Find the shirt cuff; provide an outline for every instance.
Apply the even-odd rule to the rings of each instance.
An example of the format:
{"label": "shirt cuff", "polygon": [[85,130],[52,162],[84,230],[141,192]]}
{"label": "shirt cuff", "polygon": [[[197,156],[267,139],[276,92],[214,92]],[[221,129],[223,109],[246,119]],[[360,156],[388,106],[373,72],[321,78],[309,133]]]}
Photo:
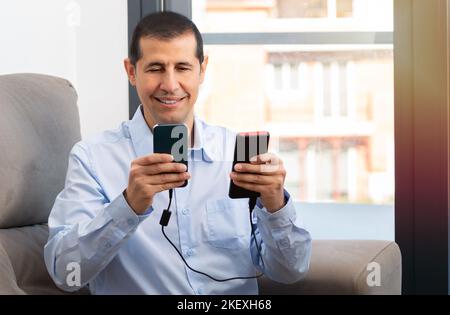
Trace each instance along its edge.
{"label": "shirt cuff", "polygon": [[115,223],[123,230],[129,230],[134,228],[143,221],[150,215],[153,210],[152,206],[142,215],[137,215],[133,210],[128,204],[125,198],[121,192],[118,197],[109,205],[108,209],[109,214],[112,218]]}
{"label": "shirt cuff", "polygon": [[273,228],[281,228],[291,224],[296,221],[296,212],[295,207],[289,193],[284,189],[285,204],[286,203],[284,207],[277,211],[273,213],[268,212],[266,208],[264,208],[258,197],[257,203],[255,209],[257,218],[267,224],[268,227]]}

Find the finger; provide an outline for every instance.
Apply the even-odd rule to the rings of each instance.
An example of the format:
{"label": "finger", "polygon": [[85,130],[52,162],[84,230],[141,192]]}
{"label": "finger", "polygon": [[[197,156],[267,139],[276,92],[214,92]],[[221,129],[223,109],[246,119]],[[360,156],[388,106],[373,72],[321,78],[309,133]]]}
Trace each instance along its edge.
{"label": "finger", "polygon": [[239,173],[233,172],[229,175],[233,181],[236,180],[240,182],[243,182],[251,184],[268,185],[272,183],[273,183],[273,177],[260,174]]}
{"label": "finger", "polygon": [[238,180],[233,180],[234,184],[242,188],[244,188],[252,191],[261,192],[263,186],[261,186],[245,182],[237,181]]}
{"label": "finger", "polygon": [[234,169],[236,172],[243,173],[250,173],[269,174],[274,173],[281,169],[279,164],[257,164],[239,163],[235,165]]}
{"label": "finger", "polygon": [[159,163],[165,163],[172,162],[174,159],[172,155],[163,153],[154,153],[149,155],[141,157],[133,161],[133,163],[140,165],[149,165]]}
{"label": "finger", "polygon": [[159,163],[150,165],[140,166],[141,168],[141,173],[145,175],[154,175],[164,173],[177,173],[186,172],[187,170],[187,166],[182,163],[176,163],[170,162],[168,163]]}
{"label": "finger", "polygon": [[256,173],[270,175],[274,174],[278,172],[282,172],[283,168],[282,164],[258,164],[238,163],[240,164],[236,164],[234,169],[236,172],[243,173]]}
{"label": "finger", "polygon": [[158,186],[158,192],[159,192],[175,188],[179,187],[183,185],[185,181],[183,180],[184,181],[179,181],[170,183],[166,183]]}
{"label": "finger", "polygon": [[150,176],[149,175],[148,179],[143,183],[153,185],[158,185],[175,182],[188,180],[190,178],[190,174],[187,172],[183,172],[185,173],[167,173]]}
{"label": "finger", "polygon": [[280,160],[275,154],[269,152],[267,153],[261,154],[253,157],[250,159],[250,163],[255,164],[262,164],[266,163],[273,164],[277,164],[281,161]]}

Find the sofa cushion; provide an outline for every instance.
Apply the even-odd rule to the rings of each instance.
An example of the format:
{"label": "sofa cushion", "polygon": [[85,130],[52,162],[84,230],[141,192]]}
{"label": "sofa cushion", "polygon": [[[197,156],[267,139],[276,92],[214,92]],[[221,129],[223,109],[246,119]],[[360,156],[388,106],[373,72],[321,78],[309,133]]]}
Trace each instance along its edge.
{"label": "sofa cushion", "polygon": [[[381,294],[401,294],[401,281],[402,277],[401,254],[398,246],[395,242],[389,241],[367,240],[313,240],[310,269],[304,279],[296,283],[287,285],[274,282],[264,277],[259,280],[260,294]],[[379,286],[373,283],[368,284],[367,279],[374,280],[375,270],[372,266],[367,265],[375,261],[379,267]]]}
{"label": "sofa cushion", "polygon": [[74,143],[80,139],[78,108],[76,104],[77,95],[71,84],[63,79],[37,74],[0,75],[0,181],[2,189],[0,191],[0,228],[5,228],[29,225],[46,222],[56,196],[63,187],[69,152]]}

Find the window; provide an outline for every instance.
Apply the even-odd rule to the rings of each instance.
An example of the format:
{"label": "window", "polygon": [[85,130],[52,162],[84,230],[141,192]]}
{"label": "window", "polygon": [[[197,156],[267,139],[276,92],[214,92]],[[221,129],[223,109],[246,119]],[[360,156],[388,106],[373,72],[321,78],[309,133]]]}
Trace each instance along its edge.
{"label": "window", "polygon": [[[296,138],[295,134],[316,135],[315,147],[321,147],[320,141],[325,141],[333,147],[334,155],[339,155],[339,194],[353,201],[361,187],[369,191],[373,205],[327,204],[318,205],[302,203],[299,207],[314,224],[308,227],[316,239],[325,238],[394,239],[393,208],[393,172],[394,168],[392,126],[392,81],[393,3],[395,3],[396,43],[395,75],[396,97],[396,185],[395,238],[402,250],[403,293],[436,294],[448,294],[448,184],[448,149],[448,52],[448,1],[426,1],[419,0],[403,1],[383,0],[327,1],[327,18],[302,18],[306,22],[288,34],[283,33],[294,18],[281,18],[272,13],[270,17],[258,13],[250,19],[243,12],[253,1],[238,0],[208,1],[212,8],[218,2],[226,3],[230,12],[235,9],[224,21],[241,17],[253,23],[224,24],[218,19],[210,26],[212,12],[204,11],[207,0],[194,0],[192,10],[196,21],[211,48],[222,44],[225,51],[238,54],[241,49],[250,49],[249,45],[262,45],[270,53],[274,44],[279,51],[292,50],[297,45],[298,51],[307,52],[314,46],[316,53],[339,46],[352,50],[357,47],[374,56],[370,60],[357,58],[347,61],[347,78],[339,81],[347,85],[347,107],[340,107],[341,117],[346,109],[348,118],[339,124],[346,124],[346,129],[337,131],[332,119],[317,130],[309,123],[314,114],[304,102],[311,94],[306,95],[293,106],[273,93],[273,73],[269,58],[265,59],[265,72],[259,70],[258,74],[267,76],[265,91],[268,95],[258,113],[253,113],[256,119],[268,117],[274,105],[287,106],[292,114],[284,117],[285,121],[294,116],[295,126],[285,123],[279,126],[288,135],[278,140],[278,148],[285,162],[296,176],[288,178],[286,183],[290,193],[297,187],[304,190],[306,175],[300,166],[305,164],[307,147],[312,147],[305,137]],[[317,81],[303,80],[302,76],[323,76],[323,68],[320,64],[302,59],[301,65],[309,71],[301,71],[299,82],[310,84],[305,90],[313,92],[318,100],[323,94],[323,87],[318,87]],[[332,134],[343,135],[340,149],[336,151],[336,140],[324,136]],[[261,7],[271,7],[282,1],[260,0]],[[365,180],[360,181],[358,173],[362,168],[371,170]],[[256,20],[258,15],[265,21],[277,21],[266,28]],[[424,75],[432,79],[432,84],[422,89]],[[216,84],[222,82],[209,72],[209,80]],[[316,24],[312,30],[307,26],[326,19],[326,26]],[[184,7],[180,12],[191,17],[191,8]],[[240,92],[249,90],[249,86],[238,86]],[[227,84],[241,75],[238,67],[237,74]],[[227,50],[227,45],[235,45],[235,49]],[[206,96],[215,95],[208,88]],[[171,0],[165,0],[163,4],[173,4]],[[358,236],[354,234],[355,227],[359,228]],[[278,115],[279,111],[272,111],[271,115]],[[188,0],[176,4],[192,3]],[[262,89],[253,89],[260,94]],[[330,12],[336,12],[336,19]]]}
{"label": "window", "polygon": [[[286,186],[296,202],[371,204],[390,208],[392,216],[386,220],[393,219],[394,181],[393,83],[392,0],[361,1],[356,8],[353,1],[329,0],[325,1],[207,1],[193,1],[193,18],[204,35],[206,53],[210,56],[207,74],[208,94],[200,105],[198,115],[213,124],[225,125],[237,131],[268,130],[271,134],[271,149],[281,156],[287,169]],[[359,37],[361,32],[368,32],[368,40]],[[389,235],[379,235],[385,239],[393,239],[392,230]],[[387,34],[392,36],[382,41],[377,40]],[[392,220],[386,225],[393,226]]]}
{"label": "window", "polygon": [[273,69],[274,73],[273,82],[275,90],[283,90],[284,84],[283,68],[283,64],[279,63],[273,65]]}
{"label": "window", "polygon": [[327,0],[309,0],[305,1],[291,0],[282,0],[277,2],[277,9],[279,18],[318,18],[327,16]]}
{"label": "window", "polygon": [[318,86],[323,85],[323,104],[318,106],[323,109],[322,117],[348,117],[348,96],[349,92],[348,81],[348,64],[345,62],[335,63],[326,62],[321,65],[323,71],[322,78],[323,82],[318,82]]}
{"label": "window", "polygon": [[351,17],[352,17],[353,13],[353,0],[336,0],[336,17],[340,18]]}
{"label": "window", "polygon": [[343,18],[352,17],[353,13],[353,0],[281,0],[277,1],[277,18],[321,18],[332,17]]}
{"label": "window", "polygon": [[268,65],[269,67],[267,75],[270,82],[269,88],[274,90],[278,92],[301,92],[300,86],[301,88],[300,82],[306,85],[304,74],[307,70],[304,64],[298,62],[296,63],[293,62],[289,63],[280,63],[269,63]]}

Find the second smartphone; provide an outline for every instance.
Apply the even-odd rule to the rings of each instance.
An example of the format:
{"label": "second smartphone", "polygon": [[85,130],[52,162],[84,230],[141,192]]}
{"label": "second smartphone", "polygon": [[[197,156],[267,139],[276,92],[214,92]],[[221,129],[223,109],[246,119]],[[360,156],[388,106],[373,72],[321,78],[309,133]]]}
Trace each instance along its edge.
{"label": "second smartphone", "polygon": [[[234,152],[234,157],[232,167],[232,171],[234,171],[234,168],[237,163],[250,163],[251,158],[257,155],[263,154],[268,152],[268,145],[270,136],[268,132],[264,131],[260,131],[256,132],[252,132],[242,133],[237,134]],[[229,197],[233,199],[242,198],[246,198],[259,197],[260,193],[240,187],[234,184],[234,183],[231,179],[229,190]]]}

